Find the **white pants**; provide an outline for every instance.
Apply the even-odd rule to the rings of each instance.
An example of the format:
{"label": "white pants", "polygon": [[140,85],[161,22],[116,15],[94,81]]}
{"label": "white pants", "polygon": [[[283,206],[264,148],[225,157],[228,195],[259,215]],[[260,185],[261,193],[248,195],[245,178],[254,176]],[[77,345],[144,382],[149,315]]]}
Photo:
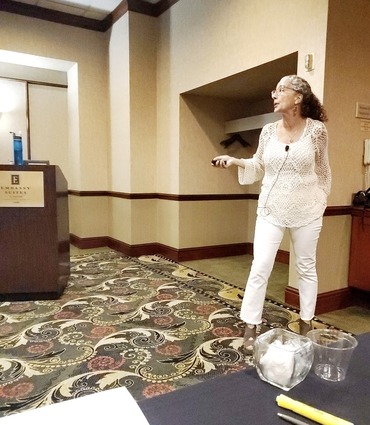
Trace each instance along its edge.
{"label": "white pants", "polygon": [[[241,308],[240,318],[248,324],[260,324],[262,320],[262,314],[268,281],[274,265],[276,255],[282,240],[286,228],[272,224],[261,217],[257,217],[254,240],[254,257]],[[318,282],[316,270],[316,253],[319,236],[322,226],[322,216],[311,223],[305,226],[297,228],[289,228],[291,239],[296,260],[295,266],[299,277],[298,282],[300,302],[300,317],[304,320],[311,320],[314,316],[317,298]]]}

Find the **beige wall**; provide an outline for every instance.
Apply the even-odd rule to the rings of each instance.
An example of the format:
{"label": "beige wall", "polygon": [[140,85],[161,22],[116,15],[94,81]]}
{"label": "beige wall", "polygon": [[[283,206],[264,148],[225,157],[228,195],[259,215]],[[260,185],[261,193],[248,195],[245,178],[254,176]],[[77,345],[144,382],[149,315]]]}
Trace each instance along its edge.
{"label": "beige wall", "polygon": [[[228,0],[178,1],[168,12],[160,17],[160,33],[158,47],[158,82],[157,183],[158,191],[168,193],[245,193],[258,191],[258,184],[251,187],[239,187],[234,170],[226,170],[223,174],[209,166],[211,158],[226,151],[218,144],[225,136],[222,130],[224,121],[231,119],[236,112],[220,102],[210,99],[187,96],[181,99],[181,94],[193,89],[254,67],[288,54],[298,51],[298,71],[308,79],[319,97],[323,95],[324,66],[328,1],[284,1],[264,0],[254,1],[234,0],[231,8]],[[238,242],[242,240],[253,241],[255,213],[254,201],[248,204],[248,209],[240,208],[240,201],[228,203],[228,210],[237,211],[240,217],[237,223],[229,221],[225,209],[210,203],[181,203],[169,219],[174,222],[178,221],[178,239],[174,241],[178,247],[207,245]],[[314,52],[318,64],[314,71],[308,74],[304,70],[304,55]],[[202,233],[195,231],[192,224],[202,219],[207,227],[207,241]],[[233,147],[228,153],[238,156],[252,155],[256,144],[246,151]],[[281,248],[289,251],[289,244],[286,238]],[[159,226],[159,236],[163,231]],[[213,219],[208,222],[210,213]],[[208,101],[209,109],[204,106]]]}
{"label": "beige wall", "polygon": [[[130,114],[130,75],[129,44],[129,17],[127,13],[116,23],[109,33],[109,66],[108,70],[109,76],[110,122],[110,131],[111,137],[109,149],[109,189],[115,192],[125,192],[129,193],[131,189],[131,175]],[[132,244],[131,229],[131,203],[124,199],[116,198],[110,198],[109,203],[108,228],[109,226],[108,236],[113,237],[114,239],[123,241],[128,244]]]}
{"label": "beige wall", "polygon": [[81,238],[98,237],[105,237],[108,233],[109,229],[108,225],[109,211],[109,199],[105,197],[87,197],[69,196],[69,207],[70,233],[71,233]]}
{"label": "beige wall", "polygon": [[130,72],[129,68],[130,64],[129,57],[129,26],[128,13],[118,21],[110,31],[109,44],[109,89],[110,111],[110,132],[111,136],[109,153],[110,177],[109,188],[114,191],[130,192],[131,185],[130,136]]}
{"label": "beige wall", "polygon": [[156,192],[156,155],[157,141],[156,134],[157,112],[156,101],[157,97],[156,80],[157,75],[156,68],[158,29],[158,19],[135,13],[129,13],[130,40],[130,119],[131,171],[131,192],[142,192],[151,193]]}
{"label": "beige wall", "polygon": [[[212,114],[204,117],[207,126],[198,126],[190,109],[191,100],[181,102],[181,93],[202,85],[242,71],[295,51],[299,51],[299,67],[303,68],[303,58],[306,53],[314,51],[317,58],[324,57],[325,47],[327,3],[322,1],[296,2],[286,1],[282,8],[273,1],[254,2],[234,1],[231,9],[227,1],[189,1],[180,1],[158,19],[132,13],[126,15],[115,24],[110,34],[109,49],[109,67],[111,90],[111,189],[115,191],[178,194],[230,193],[257,192],[259,186],[243,187],[238,185],[235,174],[230,169],[222,176],[209,166],[210,159],[220,151],[219,141],[223,135],[222,128],[224,120],[232,118],[232,112],[223,105],[212,108]],[[141,221],[132,212],[133,202],[116,198],[111,205],[108,235],[131,244],[144,243],[142,231],[135,232],[134,219],[137,226],[152,229],[146,233],[146,243],[155,241],[177,248],[250,241],[253,237],[255,210],[254,202],[248,203],[248,211],[241,209],[237,200],[230,208],[238,212],[241,221],[233,223],[234,228],[245,226],[246,231],[230,230],[226,222],[226,210],[222,205],[212,208],[212,224],[208,224],[207,238],[194,230],[192,223],[209,214],[207,203],[180,203],[164,200],[156,201],[157,209]],[[321,95],[324,66],[322,61],[310,76],[312,84]],[[285,28],[277,47],[271,33],[278,31],[279,25]],[[297,17],[296,22],[302,29],[300,38],[290,17]],[[315,35],[308,40],[304,33],[315,27]],[[289,249],[289,245],[285,240],[282,249]],[[237,155],[241,152],[236,149],[230,153]],[[247,154],[252,155],[255,144]]]}
{"label": "beige wall", "polygon": [[[67,91],[68,111],[68,139],[69,173],[68,183],[69,189],[80,188],[81,186],[81,178],[80,167],[81,157],[80,134],[79,115],[80,117],[79,88],[78,82],[79,78],[78,69],[78,65],[76,62],[68,71],[68,87]],[[71,226],[72,233],[80,231],[82,229]],[[74,214],[73,209],[70,214]]]}
{"label": "beige wall", "polygon": [[[13,142],[13,136],[9,132],[14,132],[18,134],[21,132],[23,145],[23,157],[25,160],[28,156],[27,145],[27,125],[25,117],[26,117],[26,84],[21,81],[15,81],[3,79],[0,79],[0,151],[0,163],[7,164],[14,161]],[[1,113],[1,110],[5,111]]]}
{"label": "beige wall", "polygon": [[350,204],[353,193],[364,188],[364,174],[363,157],[364,139],[370,137],[370,131],[361,131],[361,120],[355,117],[355,107],[357,102],[370,104],[370,51],[369,47],[370,33],[369,17],[370,13],[370,2],[366,0],[356,0],[351,2],[331,0],[329,11],[325,82],[325,104],[329,114],[328,130],[330,134],[330,145],[331,163],[333,171],[333,188],[330,200],[332,205]]}
{"label": "beige wall", "polygon": [[[364,139],[370,137],[370,132],[361,131],[361,120],[355,117],[355,108],[356,102],[366,103],[370,104],[370,53],[368,43],[370,36],[370,27],[368,17],[370,13],[370,3],[366,0],[357,0],[349,2],[330,0],[329,5],[326,60],[325,67],[325,83],[324,102],[328,112],[329,120],[327,124],[329,135],[329,150],[333,181],[331,194],[329,200],[329,205],[347,205],[351,204],[353,193],[364,188],[363,145]],[[348,264],[350,245],[351,219],[348,215],[337,217],[326,217],[318,249],[318,271],[320,283],[320,292],[326,292],[347,287]]]}
{"label": "beige wall", "polygon": [[[189,90],[248,69],[296,51],[299,55],[298,72],[303,72],[305,54],[312,52],[319,58],[325,58],[326,21],[327,17],[327,1],[315,0],[308,2],[304,0],[295,1],[287,0],[277,2],[273,0],[252,1],[234,0],[231,8],[229,0],[205,0],[201,2],[194,0],[178,1],[167,13],[159,18],[161,23],[158,56],[158,143],[159,160],[165,154],[170,155],[171,163],[167,168],[158,163],[158,186],[160,192],[176,193],[180,190],[187,192],[196,192],[197,185],[193,183],[184,187],[177,177],[180,169],[180,176],[185,174],[182,170],[182,158],[178,155],[181,139],[178,114],[179,108],[179,95]],[[316,70],[307,76],[320,97],[322,96],[324,72],[324,60],[318,60]],[[196,169],[199,180],[209,182],[205,188],[206,192],[213,192],[215,188],[211,176],[212,170],[205,167]],[[202,159],[207,160],[214,152],[214,148],[209,147],[208,152],[203,149]],[[195,142],[191,156],[197,157],[198,151]],[[236,185],[228,191],[239,190]],[[194,172],[194,167],[187,171]]]}
{"label": "beige wall", "polygon": [[[113,27],[110,32],[109,45],[109,69],[111,128],[110,161],[110,189],[116,192],[137,193],[156,193],[156,187],[156,61],[157,23],[155,18],[145,16],[133,13],[127,13]],[[131,245],[157,241],[157,202],[152,200],[148,201],[130,201],[120,198],[116,198],[110,201],[109,226],[109,236]]]}
{"label": "beige wall", "polygon": [[[370,137],[370,132],[361,131],[361,120],[355,117],[355,102],[370,103],[370,57],[368,43],[370,36],[370,29],[368,18],[370,11],[370,3],[366,0],[356,0],[352,2],[343,2],[336,0],[330,0],[329,5],[324,87],[324,102],[329,118],[327,125],[329,136],[329,152],[333,178],[332,189],[329,199],[329,205],[351,205],[352,194],[364,188],[364,168],[362,164],[363,152],[363,139]],[[318,272],[320,285],[319,293],[347,288],[350,245],[351,216],[338,216],[336,217],[325,217],[324,224],[318,247]],[[291,265],[290,282],[291,286],[296,286],[296,278]]]}
{"label": "beige wall", "polygon": [[68,182],[70,179],[69,164],[68,127],[68,101],[66,88],[29,84],[29,111],[30,121],[31,157],[35,160],[49,160],[51,164],[57,164]]}
{"label": "beige wall", "polygon": [[[110,137],[109,133],[108,78],[107,72],[108,62],[108,34],[104,34],[30,18],[4,12],[0,12],[0,49],[29,54],[41,57],[61,60],[74,64],[68,71],[68,134],[69,158],[70,172],[68,181],[70,190],[106,190],[108,179],[108,150]],[[75,212],[72,207],[71,215],[76,214],[76,218],[71,221],[71,232],[81,237],[94,232],[94,226],[87,230],[81,224],[86,214],[85,208],[78,208]],[[103,211],[99,209],[99,203],[96,218],[100,218]],[[84,205],[87,199],[80,199],[80,204]]]}

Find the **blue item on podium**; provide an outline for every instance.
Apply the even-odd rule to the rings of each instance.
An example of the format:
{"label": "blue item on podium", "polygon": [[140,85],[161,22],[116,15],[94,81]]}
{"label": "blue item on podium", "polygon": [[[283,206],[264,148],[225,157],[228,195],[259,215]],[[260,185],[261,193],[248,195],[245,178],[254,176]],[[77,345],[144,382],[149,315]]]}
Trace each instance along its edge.
{"label": "blue item on podium", "polygon": [[23,153],[22,138],[21,136],[17,136],[14,132],[13,135],[13,139],[14,159],[14,164],[17,165],[23,165]]}

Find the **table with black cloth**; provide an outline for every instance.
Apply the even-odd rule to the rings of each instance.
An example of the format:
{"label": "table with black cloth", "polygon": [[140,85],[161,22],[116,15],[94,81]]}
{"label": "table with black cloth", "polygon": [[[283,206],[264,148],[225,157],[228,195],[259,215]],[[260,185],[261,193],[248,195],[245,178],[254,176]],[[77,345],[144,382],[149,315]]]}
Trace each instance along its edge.
{"label": "table with black cloth", "polygon": [[260,379],[255,369],[249,369],[211,379],[207,381],[166,394],[152,398],[140,401],[139,405],[151,425],[283,425],[287,423],[277,416],[278,411],[300,419],[311,425],[316,423],[285,409],[279,407],[276,402],[276,398],[280,393],[292,398],[358,425],[370,425],[370,332],[356,337],[359,343],[354,352],[345,381],[339,382],[329,382],[317,377],[311,370],[305,380],[289,391],[284,391],[265,382]]}

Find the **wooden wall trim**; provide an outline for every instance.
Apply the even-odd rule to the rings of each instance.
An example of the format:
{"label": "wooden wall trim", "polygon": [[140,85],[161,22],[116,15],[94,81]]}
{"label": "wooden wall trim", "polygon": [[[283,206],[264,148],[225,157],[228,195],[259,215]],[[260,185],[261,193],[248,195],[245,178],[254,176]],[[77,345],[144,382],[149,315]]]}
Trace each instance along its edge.
{"label": "wooden wall trim", "polygon": [[128,2],[126,1],[122,1],[116,8],[113,12],[108,15],[102,22],[102,26],[104,31],[106,31],[112,27],[115,22],[116,22],[124,15],[128,12]]}
{"label": "wooden wall trim", "polygon": [[141,0],[123,0],[112,13],[102,20],[93,19],[45,8],[39,6],[21,3],[11,0],[1,0],[0,5],[0,11],[8,12],[52,22],[100,32],[105,32],[128,11],[132,11],[143,14],[155,17],[159,16],[172,6],[179,0],[160,0],[158,3],[154,4]]}
{"label": "wooden wall trim", "polygon": [[0,5],[0,11],[8,12],[52,22],[62,24],[68,25],[101,32],[106,30],[103,26],[103,21],[79,16],[54,10],[44,8],[39,6],[31,5],[10,0],[1,0]]}
{"label": "wooden wall trim", "polygon": [[108,236],[81,238],[70,233],[70,243],[80,249],[88,249],[102,247],[106,246],[130,256],[137,257],[142,255],[159,254],[175,261],[185,261],[197,259],[214,258],[248,254],[252,254],[252,243],[241,243],[225,245],[197,247],[178,249],[156,242],[144,244],[131,245]]}
{"label": "wooden wall trim", "polygon": [[352,207],[353,206],[346,205],[344,206],[329,206],[326,208],[324,216],[332,216],[347,215],[351,215]]}
{"label": "wooden wall trim", "polygon": [[128,10],[131,11],[151,16],[155,17],[159,16],[167,10],[179,0],[161,0],[154,4],[143,1],[133,0],[127,0]]}
{"label": "wooden wall trim", "polygon": [[[130,193],[110,191],[83,191],[69,190],[69,194],[72,196],[87,197],[106,196],[127,199],[155,199],[168,200],[180,202],[189,201],[215,201],[244,200],[258,200],[259,195],[251,193],[247,194],[189,194],[185,195],[177,194],[153,193]],[[328,206],[325,211],[324,216],[330,216],[351,215],[354,207],[345,205],[343,206]]]}
{"label": "wooden wall trim", "polygon": [[[108,247],[127,255],[137,257],[142,255],[159,254],[175,261],[188,261],[200,259],[216,258],[241,255],[253,255],[253,243],[239,243],[223,245],[196,247],[178,249],[156,242],[144,244],[131,245],[107,236],[82,238],[70,233],[70,243],[80,249],[88,249],[102,247]],[[289,252],[279,250],[277,254],[276,261],[289,265]]]}
{"label": "wooden wall trim", "polygon": [[154,12],[157,13],[153,16],[157,17],[164,13],[166,11],[179,1],[180,0],[162,0],[156,4],[156,9],[158,9]]}
{"label": "wooden wall trim", "polygon": [[246,200],[250,199],[257,200],[259,194],[194,194],[184,195],[160,193],[131,193],[108,191],[83,191],[69,190],[69,194],[72,196],[87,197],[106,196],[127,199],[158,199],[174,201],[203,201],[226,200]]}
{"label": "wooden wall trim", "polygon": [[[318,294],[315,314],[317,315],[326,313],[332,311],[345,308],[353,305],[353,301],[350,288],[344,288],[342,289],[336,290]],[[293,287],[287,286],[285,292],[285,302],[289,305],[299,309],[299,293],[298,289]]]}
{"label": "wooden wall trim", "polygon": [[110,196],[108,191],[83,191],[69,190],[68,192],[70,196],[89,197],[99,197]]}
{"label": "wooden wall trim", "polygon": [[[138,257],[142,255],[146,255],[159,254],[175,261],[187,261],[200,259],[215,258],[242,255],[252,255],[253,251],[253,247],[252,243],[240,243],[224,245],[196,247],[178,249],[156,242],[144,244],[131,245],[113,238],[107,236],[82,238],[70,233],[70,243],[80,249],[89,249],[103,247],[108,247],[117,251],[133,257]],[[277,260],[289,258],[289,253],[279,250]]]}

